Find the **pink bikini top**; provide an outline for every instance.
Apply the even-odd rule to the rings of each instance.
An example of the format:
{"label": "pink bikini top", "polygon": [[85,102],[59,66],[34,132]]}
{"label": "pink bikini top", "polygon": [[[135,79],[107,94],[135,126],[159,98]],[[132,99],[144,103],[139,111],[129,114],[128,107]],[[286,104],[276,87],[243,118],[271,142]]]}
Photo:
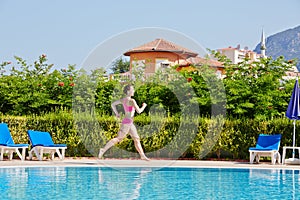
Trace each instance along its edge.
{"label": "pink bikini top", "polygon": [[132,112],[134,110],[134,106],[130,106],[126,105],[125,101],[127,100],[125,99],[124,98],[123,105],[125,112]]}

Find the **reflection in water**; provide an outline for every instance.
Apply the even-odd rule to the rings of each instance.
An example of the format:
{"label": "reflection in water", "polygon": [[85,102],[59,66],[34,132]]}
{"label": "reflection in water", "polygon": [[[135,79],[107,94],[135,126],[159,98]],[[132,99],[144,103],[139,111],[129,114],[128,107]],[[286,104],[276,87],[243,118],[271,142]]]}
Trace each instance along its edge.
{"label": "reflection in water", "polygon": [[249,172],[250,178],[250,183],[248,184],[253,184],[262,188],[273,187],[277,187],[277,190],[274,190],[272,195],[272,192],[268,193],[269,197],[273,195],[277,196],[283,193],[287,193],[286,198],[288,199],[297,200],[295,199],[300,199],[299,191],[300,187],[299,188],[300,179],[299,170],[292,170],[270,169],[250,169],[250,174]]}
{"label": "reflection in water", "polygon": [[33,170],[30,170],[29,168],[29,173],[32,175],[31,178],[36,181],[41,182],[45,181],[46,182],[52,182],[56,181],[61,182],[65,182],[66,180],[66,169],[63,167],[41,167]]}
{"label": "reflection in water", "polygon": [[300,187],[299,189],[300,178],[299,171],[300,170],[282,170],[282,178],[285,184],[289,184],[291,188],[289,189],[292,190],[291,195],[292,193],[292,198],[290,199],[296,200],[294,199],[299,199],[300,195],[298,195]]}
{"label": "reflection in water", "polygon": [[0,168],[0,182],[1,180],[0,189],[0,199],[27,199],[31,198],[34,193],[37,199],[48,199],[49,193],[64,192],[61,187],[61,183],[66,183],[66,169],[62,167],[49,167],[25,168],[22,167],[18,168]]}
{"label": "reflection in water", "polygon": [[101,187],[102,191],[106,191],[110,194],[109,198],[112,199],[131,199],[129,200],[138,199],[140,196],[140,191],[146,178],[147,173],[152,172],[152,168],[141,168],[138,170],[118,170],[110,169],[110,170],[98,168],[98,180],[100,185],[101,183]]}
{"label": "reflection in water", "polygon": [[0,192],[0,198],[3,199],[21,199],[25,197],[26,195],[26,187],[28,179],[28,173],[26,169],[27,168],[0,168],[0,177],[1,181]]}
{"label": "reflection in water", "polygon": [[119,168],[97,167],[30,167],[28,168],[0,168],[0,199],[14,200],[19,199],[60,199],[116,199],[120,200],[127,199],[152,199],[241,199],[300,199],[300,179],[299,170],[257,169],[251,169],[193,168],[176,168],[170,167],[156,169],[154,168]]}

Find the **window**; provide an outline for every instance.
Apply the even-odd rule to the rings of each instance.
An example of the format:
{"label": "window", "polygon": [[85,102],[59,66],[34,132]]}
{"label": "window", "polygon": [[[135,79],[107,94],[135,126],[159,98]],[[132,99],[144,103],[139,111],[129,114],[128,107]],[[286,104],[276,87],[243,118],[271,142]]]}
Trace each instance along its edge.
{"label": "window", "polygon": [[154,61],[156,61],[155,64],[156,62],[155,71],[161,70],[165,70],[164,69],[169,67],[170,65],[170,61],[169,63],[168,59],[164,58],[158,58]]}

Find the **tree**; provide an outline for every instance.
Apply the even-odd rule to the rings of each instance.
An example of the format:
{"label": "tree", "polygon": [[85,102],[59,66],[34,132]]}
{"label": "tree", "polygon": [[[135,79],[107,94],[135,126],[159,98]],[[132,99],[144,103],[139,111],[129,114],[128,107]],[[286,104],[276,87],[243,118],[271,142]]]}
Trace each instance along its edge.
{"label": "tree", "polygon": [[[224,112],[226,102],[226,98],[222,80],[217,78],[216,74],[214,69],[207,65],[203,65],[199,66],[193,66],[194,70],[190,71],[184,70],[184,69],[179,72],[186,78],[186,80],[193,89],[194,91],[194,95],[190,96],[190,104],[194,106],[199,106],[200,110],[200,114],[206,116],[212,116],[217,115]],[[187,94],[190,95],[192,94]]]}
{"label": "tree", "polygon": [[121,57],[119,58],[115,61],[113,63],[112,67],[113,73],[117,74],[121,73],[125,73],[125,72],[129,71],[130,67],[130,62],[124,58]]}
{"label": "tree", "polygon": [[294,64],[293,62],[285,60],[282,56],[275,59],[269,58],[261,58],[257,61],[250,61],[247,57],[241,62],[237,64],[233,64],[228,60],[213,50],[212,52],[216,58],[224,63],[226,74],[226,78],[224,79],[224,83],[226,91],[227,100],[227,104],[226,108],[229,115],[238,117],[245,116],[250,118],[265,119],[277,116],[282,116],[286,109],[290,95],[292,81],[284,80],[285,72],[290,69]]}

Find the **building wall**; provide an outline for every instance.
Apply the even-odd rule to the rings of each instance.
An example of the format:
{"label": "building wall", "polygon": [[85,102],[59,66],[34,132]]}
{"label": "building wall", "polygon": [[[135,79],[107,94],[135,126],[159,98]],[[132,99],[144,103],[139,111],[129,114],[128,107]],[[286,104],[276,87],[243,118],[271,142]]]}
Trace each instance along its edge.
{"label": "building wall", "polygon": [[259,57],[260,56],[256,53],[252,51],[240,49],[234,48],[226,48],[224,49],[219,49],[218,51],[223,55],[224,55],[231,60],[233,64],[236,64],[243,61],[245,57],[249,57],[251,61],[257,61]]}
{"label": "building wall", "polygon": [[133,66],[134,68],[134,64],[139,63],[144,63],[145,67],[145,73],[155,73],[156,69],[157,71],[156,63],[161,61],[165,59],[167,61],[177,63],[180,58],[180,56],[174,53],[170,52],[157,52],[153,51],[155,52],[150,52],[132,53],[130,56],[130,69],[131,71]]}
{"label": "building wall", "polygon": [[233,62],[236,60],[236,56],[237,57],[234,49],[222,49],[218,50],[221,54],[226,56],[228,58]]}

